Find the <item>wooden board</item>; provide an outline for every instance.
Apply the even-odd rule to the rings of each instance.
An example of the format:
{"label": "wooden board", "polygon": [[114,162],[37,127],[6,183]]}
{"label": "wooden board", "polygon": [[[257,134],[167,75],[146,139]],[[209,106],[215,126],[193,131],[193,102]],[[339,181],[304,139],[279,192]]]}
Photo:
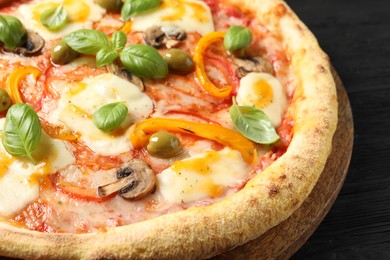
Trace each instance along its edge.
{"label": "wooden board", "polygon": [[258,238],[232,250],[226,252],[212,259],[287,259],[293,255],[307,240],[311,236],[327,214],[334,202],[342,186],[346,176],[352,152],[354,127],[352,113],[348,97],[344,87],[338,75],[333,68],[332,72],[337,86],[339,116],[337,129],[333,139],[333,148],[324,170],[312,192],[299,209],[285,221],[270,230]]}

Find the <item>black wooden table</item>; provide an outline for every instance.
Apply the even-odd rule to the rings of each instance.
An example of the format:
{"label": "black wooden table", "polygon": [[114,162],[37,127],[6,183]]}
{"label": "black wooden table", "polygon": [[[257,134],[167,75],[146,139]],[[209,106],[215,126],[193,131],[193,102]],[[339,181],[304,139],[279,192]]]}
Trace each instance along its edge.
{"label": "black wooden table", "polygon": [[349,96],[354,116],[355,130],[355,137],[353,153],[350,168],[344,185],[338,198],[326,218],[313,235],[299,251],[294,255],[292,259],[390,259],[390,0],[287,0],[287,2],[318,38],[321,46],[330,57],[333,65],[338,72],[345,86]]}

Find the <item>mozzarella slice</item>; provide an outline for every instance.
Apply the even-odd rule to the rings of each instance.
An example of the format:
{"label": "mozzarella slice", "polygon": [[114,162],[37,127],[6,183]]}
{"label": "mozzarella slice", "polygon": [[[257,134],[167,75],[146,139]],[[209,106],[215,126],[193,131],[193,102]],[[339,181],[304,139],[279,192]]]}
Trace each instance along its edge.
{"label": "mozzarella slice", "polygon": [[[61,85],[54,87],[57,89],[64,88],[57,110],[52,113],[50,121],[56,123],[60,122],[64,124],[73,131],[78,132],[81,136],[80,138],[90,149],[99,154],[108,156],[115,155],[129,151],[132,147],[129,137],[127,128],[132,124],[147,118],[153,112],[153,102],[147,95],[140,91],[138,87],[128,81],[110,73],[106,73],[98,76],[86,79],[82,82],[64,85],[59,82],[53,84]],[[102,106],[114,102],[125,102],[129,113],[127,118],[120,128],[112,133],[106,133],[98,129],[92,122],[92,114]]]}
{"label": "mozzarella slice", "polygon": [[[64,36],[74,31],[85,28],[92,28],[93,22],[99,21],[105,13],[105,9],[101,8],[99,5],[95,4],[93,0],[46,0],[42,1],[34,1],[30,3],[21,5],[19,8],[20,18],[25,26],[29,29],[34,31],[41,35],[46,40],[56,39]],[[46,28],[40,21],[42,13],[47,9],[61,5],[62,4],[68,15],[68,22],[65,27],[57,31],[52,31]]]}
{"label": "mozzarella slice", "polygon": [[287,104],[287,100],[286,96],[285,91],[279,80],[270,74],[264,73],[250,73],[241,79],[239,88],[236,99],[238,105],[243,106],[254,106],[264,111],[268,116],[275,127],[279,125],[281,121],[284,110]]}
{"label": "mozzarella slice", "polygon": [[192,0],[166,0],[156,9],[141,15],[138,15],[133,18],[132,31],[144,31],[148,28],[156,25],[158,26],[175,25],[183,29],[187,32],[197,32],[203,35],[204,34],[214,31],[214,25],[210,9],[204,2]]}
{"label": "mozzarella slice", "polygon": [[249,167],[244,161],[238,151],[227,148],[217,152],[212,150],[195,155],[181,161],[176,162],[170,167],[157,176],[157,181],[158,189],[165,200],[175,203],[182,203],[189,202],[212,197],[213,198],[221,196],[225,191],[226,187],[240,184],[241,181],[249,171]]}
{"label": "mozzarella slice", "polygon": [[[35,165],[26,158],[20,157],[14,157],[6,152],[1,142],[0,143],[0,216],[10,216],[23,208],[29,203],[35,200],[39,197],[39,177],[53,173],[67,165],[75,163],[75,159],[70,151],[66,147],[64,142],[50,138],[47,134],[43,133],[41,140],[32,156],[39,162]],[[0,129],[3,129],[5,118],[0,119]]]}

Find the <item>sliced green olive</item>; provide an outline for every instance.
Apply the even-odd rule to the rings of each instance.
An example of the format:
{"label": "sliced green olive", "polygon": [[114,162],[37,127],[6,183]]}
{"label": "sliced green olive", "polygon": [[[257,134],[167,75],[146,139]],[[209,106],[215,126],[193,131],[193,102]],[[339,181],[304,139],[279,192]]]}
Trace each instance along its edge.
{"label": "sliced green olive", "polygon": [[4,89],[0,88],[0,113],[4,112],[8,110],[12,104],[12,102],[8,94]]}
{"label": "sliced green olive", "polygon": [[166,61],[168,64],[170,70],[174,73],[184,75],[189,73],[193,71],[195,66],[194,62],[190,56],[185,52],[179,49],[171,48],[173,49],[168,50],[163,56],[163,57]]}
{"label": "sliced green olive", "polygon": [[95,0],[95,2],[103,8],[107,10],[107,11],[114,12],[120,12],[121,9],[123,4],[122,0]]}
{"label": "sliced green olive", "polygon": [[69,63],[75,59],[79,56],[79,53],[70,48],[64,41],[59,41],[53,48],[51,54],[51,58],[52,62],[56,64],[63,65]]}
{"label": "sliced green olive", "polygon": [[153,156],[161,158],[168,158],[173,157],[178,155],[182,152],[182,148],[180,142],[180,140],[174,135],[167,132],[159,132],[154,134],[150,137],[149,142],[147,146],[147,151]]}

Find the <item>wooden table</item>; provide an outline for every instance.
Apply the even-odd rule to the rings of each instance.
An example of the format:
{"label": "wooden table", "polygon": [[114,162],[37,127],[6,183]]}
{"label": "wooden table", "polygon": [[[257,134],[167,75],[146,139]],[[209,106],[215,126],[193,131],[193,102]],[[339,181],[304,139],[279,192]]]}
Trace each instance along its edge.
{"label": "wooden table", "polygon": [[390,103],[390,1],[386,0],[326,0],[286,0],[318,38],[321,46],[329,55],[344,84],[349,96],[354,117],[355,133],[353,154],[347,178],[339,196],[334,205],[325,219],[314,234],[291,259],[390,259]]}

